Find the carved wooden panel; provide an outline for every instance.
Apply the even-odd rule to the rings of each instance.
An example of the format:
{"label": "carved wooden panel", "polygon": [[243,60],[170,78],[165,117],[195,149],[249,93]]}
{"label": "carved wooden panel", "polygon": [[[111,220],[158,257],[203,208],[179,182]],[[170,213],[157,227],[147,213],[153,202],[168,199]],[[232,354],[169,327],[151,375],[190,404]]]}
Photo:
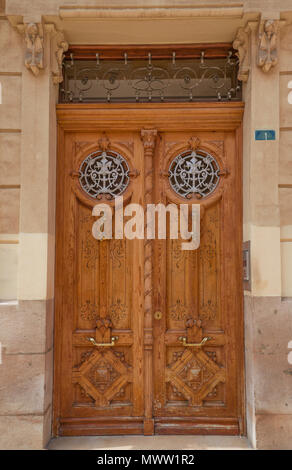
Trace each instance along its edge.
{"label": "carved wooden panel", "polygon": [[[131,288],[133,283],[133,245],[127,239],[98,241],[92,236],[92,227],[94,219],[91,213],[95,203],[86,194],[86,198],[82,192],[83,187],[79,188],[77,183],[74,187],[71,201],[74,215],[74,256],[72,260],[76,286],[73,290],[74,308],[74,330],[84,337],[83,331],[96,331],[85,336],[85,340],[90,344],[87,338],[92,336],[103,344],[111,341],[111,332],[118,330],[132,332],[133,293]],[[133,363],[133,345],[121,348],[119,353],[124,359],[120,362],[116,349],[108,350],[102,347],[94,352],[79,366],[79,344],[73,350],[73,370],[72,381],[74,388],[73,407],[84,406],[84,394],[80,395],[80,387],[85,392],[85,396],[93,399],[97,410],[106,407],[117,406],[117,395],[119,404],[133,407],[133,380],[131,371]],[[78,167],[79,163],[92,149],[92,143],[76,146],[77,151],[73,160],[73,171]],[[111,139],[104,135],[96,141],[97,151],[100,146],[107,149],[115,148],[115,137]],[[133,161],[133,153],[123,146],[122,150],[128,159]],[[125,353],[129,359],[126,366]],[[112,209],[114,218],[114,205]],[[106,333],[108,327],[111,331]]]}
{"label": "carved wooden panel", "polygon": [[86,394],[94,400],[95,407],[106,407],[110,405],[115,397],[120,397],[120,402],[122,402],[121,398],[125,399],[125,386],[133,381],[131,367],[125,361],[124,354],[116,351],[108,350],[104,351],[101,347],[101,350],[97,350],[91,353],[89,357],[81,364],[76,365],[73,370],[72,379],[74,384],[78,384],[85,392]]}
{"label": "carved wooden panel", "polygon": [[[141,302],[143,294],[137,295],[137,288],[143,281],[143,277],[137,272],[140,266],[135,263],[144,254],[139,245],[140,241],[121,239],[98,240],[93,237],[92,227],[96,217],[92,217],[92,210],[97,201],[84,191],[78,179],[80,164],[88,155],[97,151],[106,144],[108,152],[117,152],[127,160],[131,172],[130,182],[124,192],[124,203],[138,201],[141,197],[141,186],[138,175],[143,173],[142,147],[139,137],[132,133],[102,133],[83,134],[74,133],[66,138],[66,161],[62,164],[59,189],[62,194],[64,224],[62,234],[63,257],[62,274],[62,302],[59,306],[62,314],[62,329],[59,333],[62,337],[61,384],[60,404],[63,416],[70,416],[72,420],[86,417],[107,418],[114,416],[125,418],[144,415],[143,396],[143,374],[142,365],[143,357],[139,342],[143,332],[143,307]],[[112,209],[113,221],[115,213],[114,200],[109,200]],[[107,201],[106,194],[100,196]]]}
{"label": "carved wooden panel", "polygon": [[[206,133],[177,133],[171,132],[162,136],[156,164],[155,195],[155,202],[181,204],[200,204],[201,212],[200,243],[199,249],[194,251],[182,251],[181,246],[182,240],[155,240],[154,245],[155,270],[154,275],[154,309],[163,312],[162,319],[154,322],[154,362],[156,366],[154,372],[154,415],[158,424],[157,431],[165,433],[166,423],[174,423],[173,418],[189,419],[197,416],[219,417],[236,416],[238,412],[236,367],[235,366],[237,355],[235,341],[238,303],[235,292],[231,293],[230,286],[234,289],[239,276],[236,270],[237,247],[233,237],[233,230],[239,219],[234,206],[230,203],[232,198],[236,199],[236,180],[234,147],[231,139],[219,132],[216,136]],[[167,177],[167,168],[175,155],[187,153],[188,146],[203,149],[215,158],[219,165],[220,182],[212,193],[208,197],[198,198],[195,194],[187,200],[175,192]],[[186,346],[182,346],[184,337]],[[189,344],[197,345],[190,348]],[[185,432],[190,429],[188,424]],[[181,427],[185,426],[182,420]]]}
{"label": "carved wooden panel", "polygon": [[[201,348],[196,352],[186,349],[179,353],[175,352],[173,355],[173,361],[169,363],[166,369],[166,383],[170,383],[173,392],[184,398],[189,406],[202,406],[204,401],[209,394],[213,392],[218,383],[225,383],[225,373],[223,368],[218,366]],[[171,403],[173,397],[169,396],[167,402]]]}

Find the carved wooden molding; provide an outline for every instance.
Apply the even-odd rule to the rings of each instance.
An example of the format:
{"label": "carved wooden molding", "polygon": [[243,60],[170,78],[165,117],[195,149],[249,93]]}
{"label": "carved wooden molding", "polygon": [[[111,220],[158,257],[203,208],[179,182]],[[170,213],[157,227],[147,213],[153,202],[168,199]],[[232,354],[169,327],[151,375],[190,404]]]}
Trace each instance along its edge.
{"label": "carved wooden molding", "polygon": [[[153,380],[152,376],[153,366],[152,350],[153,346],[153,328],[152,324],[153,306],[153,244],[151,240],[146,237],[144,241],[144,348],[145,354],[144,358],[145,368],[145,377],[144,390],[145,408],[144,431],[145,436],[154,434],[154,422],[152,418],[153,396]],[[157,129],[141,129],[141,139],[144,147],[145,189],[145,195],[144,199],[145,207],[153,202],[153,160],[157,138]],[[145,220],[145,231],[147,230]]]}
{"label": "carved wooden molding", "polygon": [[[137,107],[137,103],[125,103],[111,104],[111,113],[108,113],[108,104],[84,103],[61,104],[57,105],[58,121],[63,129],[70,130],[80,130],[80,111],[82,110],[83,127],[98,131],[104,131],[105,128],[114,128],[118,130],[133,130],[140,132],[142,127],[150,125],[163,131],[180,130],[193,132],[196,130],[208,129],[211,124],[213,130],[232,130],[236,129],[241,125],[244,106],[242,103],[234,102],[225,102],[223,108],[221,103],[194,103],[165,103],[163,107],[159,107],[154,103],[146,103],[141,107]],[[124,108],[128,111],[127,119],[125,119]],[[220,111],[220,119],[217,118]],[[102,112],[102,120],[100,117]]]}
{"label": "carved wooden molding", "polygon": [[188,142],[189,144],[190,149],[194,151],[197,149],[200,144],[201,140],[197,137],[194,136],[190,138]]}
{"label": "carved wooden molding", "polygon": [[233,42],[233,48],[238,51],[236,54],[239,60],[238,80],[245,82],[248,80],[249,73],[250,67],[250,28],[248,25],[245,27],[240,27],[237,31],[236,37]]}
{"label": "carved wooden molding", "polygon": [[[147,156],[152,156],[155,146],[157,134],[157,130],[155,129],[142,129],[141,132],[141,138],[145,150],[145,154],[147,151]],[[152,152],[149,154],[150,150]]]}
{"label": "carved wooden molding", "polygon": [[[145,237],[144,247],[145,251],[144,252],[144,301],[145,315],[145,336],[147,339],[146,343],[149,343],[149,330],[147,333],[146,330],[153,328],[152,327],[152,255],[152,241],[146,238]],[[145,206],[152,203],[153,183],[153,158],[157,136],[157,129],[141,129],[141,139],[144,147],[145,163]]]}
{"label": "carved wooden molding", "polygon": [[98,143],[99,149],[103,151],[104,152],[108,150],[110,146],[110,141],[107,136],[106,133],[103,133],[101,138],[98,141]]}
{"label": "carved wooden molding", "polygon": [[258,48],[257,65],[265,72],[269,72],[278,62],[278,55],[277,44],[279,25],[279,20],[267,19],[269,20],[261,20],[259,25],[258,38]]}

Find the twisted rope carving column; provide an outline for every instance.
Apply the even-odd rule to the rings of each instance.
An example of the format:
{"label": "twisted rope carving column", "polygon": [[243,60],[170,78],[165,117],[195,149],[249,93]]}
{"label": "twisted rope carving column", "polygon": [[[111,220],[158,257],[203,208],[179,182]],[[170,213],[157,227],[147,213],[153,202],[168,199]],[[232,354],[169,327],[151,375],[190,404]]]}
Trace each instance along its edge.
{"label": "twisted rope carving column", "polygon": [[[153,379],[152,356],[153,341],[152,326],[152,240],[147,240],[146,233],[146,216],[145,219],[144,257],[144,349],[145,371],[145,408],[144,431],[145,436],[154,434],[154,422],[152,413],[153,393]],[[157,135],[157,130],[153,129],[142,129],[141,134],[141,138],[144,148],[145,187],[145,208],[153,202],[153,159]]]}

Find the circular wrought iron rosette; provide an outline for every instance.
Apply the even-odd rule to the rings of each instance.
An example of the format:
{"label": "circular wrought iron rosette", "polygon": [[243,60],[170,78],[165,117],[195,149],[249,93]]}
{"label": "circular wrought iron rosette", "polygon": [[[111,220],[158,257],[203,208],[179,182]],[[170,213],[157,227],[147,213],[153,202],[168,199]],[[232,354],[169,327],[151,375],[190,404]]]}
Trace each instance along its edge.
{"label": "circular wrought iron rosette", "polygon": [[226,75],[226,71],[218,67],[208,67],[204,72],[202,76],[202,80],[203,78],[208,84],[209,88],[216,90],[226,89],[228,88],[228,84]]}
{"label": "circular wrought iron rosette", "polygon": [[198,78],[196,71],[192,69],[189,67],[180,67],[174,76],[174,79],[178,81],[179,86],[185,90],[191,91],[192,90],[197,87],[201,83],[201,79]]}
{"label": "circular wrought iron rosette", "polygon": [[81,164],[79,170],[79,181],[82,188],[87,194],[93,198],[100,199],[104,194],[107,199],[111,199],[123,193],[129,184],[130,179],[129,172],[130,171],[127,161],[118,153],[111,150],[105,151],[97,151],[92,153],[85,158]]}
{"label": "circular wrought iron rosette", "polygon": [[76,88],[77,88],[79,92],[85,92],[89,91],[92,87],[94,82],[96,79],[96,73],[95,69],[92,69],[88,67],[89,68],[83,68],[78,71],[76,75]]}
{"label": "circular wrought iron rosette", "polygon": [[108,101],[111,97],[112,93],[120,87],[121,83],[126,80],[124,73],[119,69],[117,68],[111,68],[104,73],[101,83],[103,87],[106,91]]}
{"label": "circular wrought iron rosette", "polygon": [[189,150],[181,153],[173,159],[169,167],[169,182],[173,190],[182,197],[191,198],[194,194],[200,197],[205,197],[212,193],[218,185],[220,177],[219,175],[220,169],[218,164],[214,157],[208,153],[202,150]]}

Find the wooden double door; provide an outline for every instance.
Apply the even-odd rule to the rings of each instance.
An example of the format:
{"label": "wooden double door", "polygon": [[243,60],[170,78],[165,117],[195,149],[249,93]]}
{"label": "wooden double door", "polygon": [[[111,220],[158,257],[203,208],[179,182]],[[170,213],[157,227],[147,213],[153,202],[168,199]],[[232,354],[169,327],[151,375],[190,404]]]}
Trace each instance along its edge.
{"label": "wooden double door", "polygon": [[[231,104],[142,106],[58,105],[59,141],[57,176],[56,302],[55,339],[54,430],[55,435],[159,434],[244,434],[244,410],[241,242],[242,219],[241,186],[241,126],[242,104]],[[200,247],[195,250],[181,250],[182,239],[171,238],[167,228],[166,239],[149,239],[140,235],[132,239],[117,234],[115,198],[122,195],[124,208],[133,203],[146,208],[147,204],[200,205]],[[94,239],[92,228],[98,217],[93,215],[93,206],[105,202],[112,210],[113,239]],[[124,224],[132,218],[124,213]]]}

